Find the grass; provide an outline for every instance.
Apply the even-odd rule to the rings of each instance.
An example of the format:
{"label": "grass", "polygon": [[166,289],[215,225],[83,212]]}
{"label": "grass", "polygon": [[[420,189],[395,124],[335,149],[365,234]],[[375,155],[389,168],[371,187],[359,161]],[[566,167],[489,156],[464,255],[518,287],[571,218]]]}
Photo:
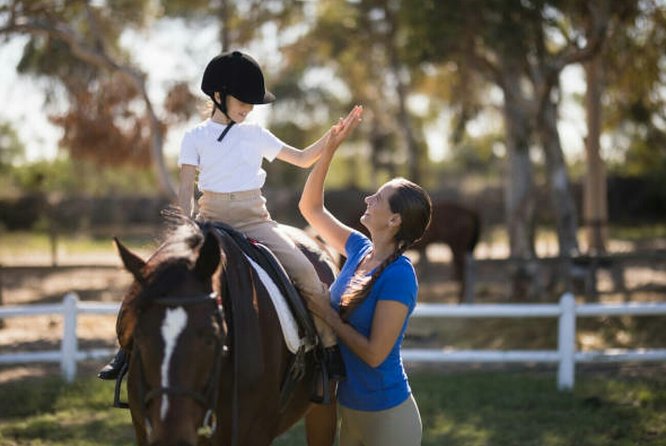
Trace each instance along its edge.
{"label": "grass", "polygon": [[[424,446],[446,445],[485,446],[666,445],[666,376],[657,373],[648,378],[605,377],[587,373],[579,376],[574,392],[557,392],[553,371],[473,371],[444,373],[433,369],[410,372],[413,391],[420,407],[424,428]],[[82,378],[70,386],[55,377],[25,379],[0,385],[0,445],[131,445],[134,440],[128,411],[109,408],[113,385],[91,378]],[[274,443],[278,446],[305,445],[302,422]]]}

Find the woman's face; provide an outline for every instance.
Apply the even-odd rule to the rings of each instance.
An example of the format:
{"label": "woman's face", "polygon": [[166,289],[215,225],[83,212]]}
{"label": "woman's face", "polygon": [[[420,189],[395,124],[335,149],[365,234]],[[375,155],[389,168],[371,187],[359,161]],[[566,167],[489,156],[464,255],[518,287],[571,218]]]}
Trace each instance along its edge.
{"label": "woman's face", "polygon": [[254,105],[245,103],[230,95],[227,95],[226,101],[227,111],[229,118],[237,123],[243,122],[247,116],[253,109]]}
{"label": "woman's face", "polygon": [[380,230],[385,229],[392,225],[396,227],[396,232],[399,227],[395,225],[397,217],[399,225],[399,215],[391,211],[389,199],[395,191],[396,186],[389,182],[380,187],[376,193],[365,198],[365,202],[367,206],[366,211],[361,217],[360,222],[369,229]]}

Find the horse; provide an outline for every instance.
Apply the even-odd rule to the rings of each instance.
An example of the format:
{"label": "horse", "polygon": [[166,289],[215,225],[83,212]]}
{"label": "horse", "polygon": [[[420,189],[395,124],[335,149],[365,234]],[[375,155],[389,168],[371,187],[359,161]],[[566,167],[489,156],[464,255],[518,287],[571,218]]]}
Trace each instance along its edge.
{"label": "horse", "polygon": [[439,242],[447,244],[451,250],[453,269],[453,277],[459,284],[459,302],[462,302],[466,292],[467,258],[472,255],[480,237],[481,227],[481,222],[478,212],[456,203],[445,201],[435,201],[432,206],[432,216],[430,225],[419,242],[414,247],[419,251],[419,259],[427,260],[425,249],[429,244]]}
{"label": "horse", "polygon": [[[419,242],[414,247],[419,253],[419,263],[423,262],[422,266],[427,265],[426,247],[432,243],[444,243],[450,248],[452,256],[453,277],[459,284],[459,302],[462,302],[464,296],[467,271],[466,264],[466,258],[473,255],[474,250],[479,240],[481,231],[481,220],[479,214],[474,210],[460,204],[445,200],[434,200],[432,206],[432,217],[430,225]],[[360,218],[365,211],[364,197],[368,195],[357,189],[353,189],[346,191],[326,194],[327,207],[347,225],[368,235],[367,230],[360,222]]]}
{"label": "horse", "polygon": [[[127,375],[128,403],[138,445],[183,446],[202,444],[241,446],[266,446],[306,414],[311,405],[310,401],[314,368],[310,352],[306,354],[305,366],[286,399],[280,392],[296,356],[286,346],[275,308],[257,272],[231,237],[209,225],[182,217],[167,235],[166,240],[148,260],[144,261],[116,239],[122,263],[134,278],[121,307],[117,324],[120,346],[131,351]],[[332,263],[317,246],[294,228],[291,232],[297,244],[316,265],[321,281],[330,284],[337,273]]]}

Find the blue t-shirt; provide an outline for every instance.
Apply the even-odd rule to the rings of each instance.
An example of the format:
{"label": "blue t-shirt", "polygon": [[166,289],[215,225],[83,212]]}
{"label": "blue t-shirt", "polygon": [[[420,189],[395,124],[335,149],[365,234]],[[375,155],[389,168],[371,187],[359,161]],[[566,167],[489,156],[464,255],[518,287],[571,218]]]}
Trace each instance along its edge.
{"label": "blue t-shirt", "polygon": [[[360,333],[369,338],[376,305],[379,300],[389,300],[401,302],[408,307],[408,313],[399,336],[387,357],[378,367],[373,368],[356,355],[342,341],[339,345],[345,366],[347,377],[339,382],[338,393],[338,402],[344,406],[356,410],[375,411],[388,409],[396,406],[405,401],[411,392],[406,373],[404,369],[400,352],[400,348],[408,322],[409,316],[413,311],[417,301],[418,285],[415,272],[409,259],[405,256],[401,256],[388,266],[376,281],[367,297],[349,316],[347,322]],[[360,232],[353,232],[345,244],[347,259],[339,275],[330,288],[331,305],[338,311],[341,298],[349,282],[355,273],[360,262],[372,247],[371,241]]]}

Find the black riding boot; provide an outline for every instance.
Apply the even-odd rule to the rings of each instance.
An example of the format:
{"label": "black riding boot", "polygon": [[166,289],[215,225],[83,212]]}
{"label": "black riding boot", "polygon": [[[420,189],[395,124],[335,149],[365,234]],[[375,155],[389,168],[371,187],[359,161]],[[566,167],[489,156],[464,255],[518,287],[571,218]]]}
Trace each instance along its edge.
{"label": "black riding boot", "polygon": [[338,345],[333,345],[335,346],[328,347],[324,349],[324,359],[329,375],[330,379],[338,380],[344,379],[346,375],[345,369],[340,350]]}
{"label": "black riding boot", "polygon": [[107,380],[115,380],[120,372],[123,366],[128,362],[129,358],[129,354],[127,350],[120,348],[113,359],[105,366],[99,371],[98,376],[100,379]]}

